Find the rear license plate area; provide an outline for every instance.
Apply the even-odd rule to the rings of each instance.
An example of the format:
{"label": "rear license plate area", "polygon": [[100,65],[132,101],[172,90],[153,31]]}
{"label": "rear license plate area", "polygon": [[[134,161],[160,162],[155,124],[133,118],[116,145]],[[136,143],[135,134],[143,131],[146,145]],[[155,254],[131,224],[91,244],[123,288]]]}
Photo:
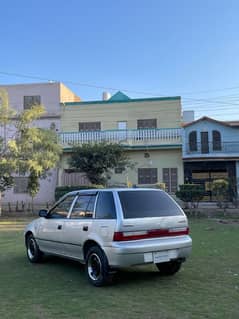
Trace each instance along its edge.
{"label": "rear license plate area", "polygon": [[162,251],[160,252],[154,252],[153,255],[153,262],[156,263],[171,261],[170,260],[169,252],[167,251]]}

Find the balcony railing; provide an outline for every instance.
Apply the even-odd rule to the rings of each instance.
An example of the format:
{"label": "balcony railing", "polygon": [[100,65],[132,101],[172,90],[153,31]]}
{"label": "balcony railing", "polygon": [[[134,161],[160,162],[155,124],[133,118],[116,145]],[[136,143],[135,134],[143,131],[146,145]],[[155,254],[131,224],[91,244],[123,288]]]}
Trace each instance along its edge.
{"label": "balcony railing", "polygon": [[190,148],[189,144],[186,144],[186,148],[185,151],[186,155],[195,156],[222,156],[226,155],[230,156],[235,155],[239,156],[239,142],[225,142],[213,144],[212,142],[207,143],[209,144],[205,144],[197,143],[195,148],[194,149]]}
{"label": "balcony railing", "polygon": [[166,145],[181,144],[181,128],[172,128],[166,129],[141,129],[119,130],[93,131],[69,132],[65,132],[59,133],[59,140],[63,147],[69,147],[69,146],[92,142],[102,142],[104,141],[114,143],[119,143],[123,145],[129,146],[138,145]]}

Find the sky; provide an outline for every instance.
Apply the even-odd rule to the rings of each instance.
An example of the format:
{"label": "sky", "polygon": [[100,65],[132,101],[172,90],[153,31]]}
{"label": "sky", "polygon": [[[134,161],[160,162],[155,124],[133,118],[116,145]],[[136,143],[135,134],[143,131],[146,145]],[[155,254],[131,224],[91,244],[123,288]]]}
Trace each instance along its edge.
{"label": "sky", "polygon": [[7,84],[45,82],[49,80],[60,81],[64,83],[85,101],[102,99],[102,91],[108,91],[112,94],[119,90],[134,98],[141,98],[167,96],[182,96],[182,110],[194,110],[197,118],[205,115],[220,120],[239,120],[239,0],[88,0],[40,0],[1,0],[0,36],[1,41],[0,52],[0,84]]}

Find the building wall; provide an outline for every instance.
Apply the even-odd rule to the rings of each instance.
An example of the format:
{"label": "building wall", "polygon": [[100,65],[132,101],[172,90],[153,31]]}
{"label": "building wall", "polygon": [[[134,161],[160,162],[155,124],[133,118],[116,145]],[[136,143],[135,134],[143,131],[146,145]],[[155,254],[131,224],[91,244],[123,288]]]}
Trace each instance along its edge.
{"label": "building wall", "polygon": [[185,135],[186,141],[188,141],[189,133],[196,130],[198,134],[197,133],[198,142],[200,142],[200,132],[204,132],[205,131],[209,132],[209,142],[212,142],[212,132],[213,130],[217,130],[221,132],[222,140],[222,142],[236,142],[238,141],[239,133],[239,129],[231,127],[214,122],[203,120],[205,121],[199,122],[185,128]]}
{"label": "building wall", "polygon": [[[119,174],[113,173],[109,182],[110,185],[120,186],[127,185],[127,181],[134,185],[138,185],[138,168],[158,168],[158,183],[163,181],[163,168],[177,168],[178,176],[178,185],[183,184],[184,177],[183,172],[182,153],[181,149],[155,150],[130,150],[126,151],[132,163],[135,163],[135,167],[132,169],[128,169]],[[69,166],[70,153],[64,153],[62,158],[61,165],[61,170],[59,173],[59,184],[61,184],[61,176],[62,170],[67,169],[71,166]],[[147,152],[150,157],[145,158],[145,152]]]}
{"label": "building wall", "polygon": [[[239,129],[236,127],[230,127],[229,125],[211,120],[205,119],[201,119],[184,128],[183,133],[183,150],[184,168],[185,180],[188,182],[199,183],[204,186],[205,192],[205,200],[215,200],[211,189],[211,185],[214,180],[221,178],[228,178],[232,180],[237,179],[237,192],[239,192],[239,168],[238,164],[239,154]],[[197,150],[189,150],[189,134],[195,130],[197,133]],[[221,138],[221,144],[219,148],[213,149],[213,130],[220,132]],[[206,151],[202,153],[201,142],[201,132],[208,132],[208,143],[206,143]]]}
{"label": "building wall", "polygon": [[[111,184],[123,183],[127,183],[127,179],[131,184],[138,184],[138,168],[157,168],[158,172],[158,183],[163,182],[163,168],[177,168],[178,174],[178,184],[182,184],[184,179],[183,175],[183,171],[182,156],[181,149],[175,149],[173,150],[148,150],[144,151],[140,150],[134,151],[129,151],[127,152],[132,162],[136,164],[134,168],[125,171],[121,174],[113,174],[110,181]],[[151,157],[145,158],[144,155],[146,151]]]}
{"label": "building wall", "polygon": [[[118,122],[127,121],[127,129],[137,129],[137,120],[148,119],[157,119],[157,128],[181,128],[181,102],[180,97],[172,97],[170,98],[136,99],[120,100],[99,101],[72,103],[64,103],[61,108],[62,132],[79,132],[79,122],[101,122],[101,130],[118,130]],[[163,168],[177,168],[178,176],[178,184],[183,183],[183,174],[182,153],[180,145],[173,145],[173,141],[169,140],[170,148],[165,145],[157,146],[155,149],[151,148],[153,141],[146,141],[145,145],[141,145],[140,149],[133,148],[125,150],[133,163],[136,163],[134,169],[130,169],[119,174],[113,173],[111,178],[108,184],[115,185],[126,185],[128,181],[132,184],[138,184],[138,168],[157,168],[157,182],[163,182]],[[63,179],[61,178],[63,170],[69,168],[69,161],[70,153],[66,150],[62,157],[61,166],[58,183],[61,184]],[[151,156],[145,158],[145,151]]]}
{"label": "building wall", "polygon": [[108,101],[94,102],[82,102],[62,105],[62,132],[75,132],[79,131],[79,122],[86,122],[101,121],[101,130],[105,130],[118,129],[118,121],[127,121],[127,129],[137,129],[137,119],[150,119],[157,118],[157,128],[176,128],[181,126],[181,103],[180,98],[171,99],[153,100],[142,101],[131,100],[127,102],[112,102]]}
{"label": "building wall", "polygon": [[[45,106],[46,112],[41,118],[33,123],[34,126],[46,129],[50,129],[53,125],[56,132],[60,131],[60,123],[61,125],[60,116],[60,102],[69,101],[76,101],[80,99],[74,93],[61,83],[47,83],[20,84],[14,85],[1,85],[0,88],[5,89],[8,93],[9,105],[18,112],[24,111],[24,96],[28,96],[41,95],[41,104]],[[36,204],[44,204],[54,202],[55,197],[54,195],[57,182],[58,170],[54,168],[46,179],[40,181],[40,190],[34,200]],[[4,204],[20,202],[31,202],[31,199],[29,195],[25,193],[15,193],[13,188],[5,192],[3,199]],[[13,138],[15,130],[13,126],[8,128],[7,135],[8,138]],[[2,126],[0,129],[0,135],[3,136],[4,132]]]}
{"label": "building wall", "polygon": [[39,83],[29,84],[7,85],[1,85],[0,88],[6,89],[8,93],[9,101],[9,105],[13,108],[18,111],[22,111],[24,109],[23,104],[24,106],[24,96],[28,96],[39,95],[41,96],[41,104],[45,107],[48,114],[60,115],[59,101],[60,102],[60,83],[48,83]]}
{"label": "building wall", "polygon": [[[56,169],[49,171],[49,175],[47,178],[40,181],[40,190],[34,199],[34,204],[39,205],[45,206],[50,205],[54,202],[55,198],[55,188],[57,184],[57,177],[58,173],[57,169]],[[26,193],[16,193],[13,188],[12,188],[5,192],[2,199],[5,207],[8,203],[14,204],[18,201],[19,205],[23,202],[26,204],[31,203],[32,200],[30,196]]]}
{"label": "building wall", "polygon": [[79,102],[81,99],[67,87],[62,83],[59,84],[60,95],[59,99],[61,100],[59,101],[63,103],[68,102]]}
{"label": "building wall", "polygon": [[[192,153],[188,155],[186,151],[187,148],[189,143],[189,136],[190,132],[195,131],[197,132],[197,142],[199,146],[201,142],[200,135],[201,132],[208,132],[209,144],[212,144],[212,131],[215,130],[219,131],[221,134],[221,140],[222,144],[233,143],[238,143],[238,148],[235,152],[234,156],[238,155],[239,157],[239,129],[234,127],[229,127],[229,126],[214,122],[206,120],[204,120],[195,123],[191,125],[184,128],[183,133],[183,157],[190,157],[192,158],[201,157],[201,153],[199,151],[195,154]],[[223,149],[220,153],[219,151],[217,156],[224,156],[224,157],[233,155],[231,152],[227,154],[227,152],[223,152]],[[213,155],[209,152],[208,154],[203,154],[204,157],[209,157]],[[215,154],[214,154],[215,157],[217,155]]]}

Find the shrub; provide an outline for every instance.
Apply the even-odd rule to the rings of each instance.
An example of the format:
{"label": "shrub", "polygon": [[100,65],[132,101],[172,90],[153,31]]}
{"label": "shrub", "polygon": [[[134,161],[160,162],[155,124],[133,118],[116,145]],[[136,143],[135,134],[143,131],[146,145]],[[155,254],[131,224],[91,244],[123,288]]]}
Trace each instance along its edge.
{"label": "shrub", "polygon": [[189,203],[191,203],[191,208],[193,207],[197,207],[200,200],[202,200],[204,195],[204,189],[202,185],[194,184],[182,184],[184,185],[179,185],[179,192],[178,190],[175,194],[178,198],[184,202]]}
{"label": "shrub", "polygon": [[[222,208],[223,207],[223,203],[227,198],[228,200],[229,192],[229,183],[227,180],[223,179],[216,179],[218,180],[214,180],[212,184],[212,191],[215,196],[217,200],[218,207]],[[225,206],[224,208],[226,208]]]}

